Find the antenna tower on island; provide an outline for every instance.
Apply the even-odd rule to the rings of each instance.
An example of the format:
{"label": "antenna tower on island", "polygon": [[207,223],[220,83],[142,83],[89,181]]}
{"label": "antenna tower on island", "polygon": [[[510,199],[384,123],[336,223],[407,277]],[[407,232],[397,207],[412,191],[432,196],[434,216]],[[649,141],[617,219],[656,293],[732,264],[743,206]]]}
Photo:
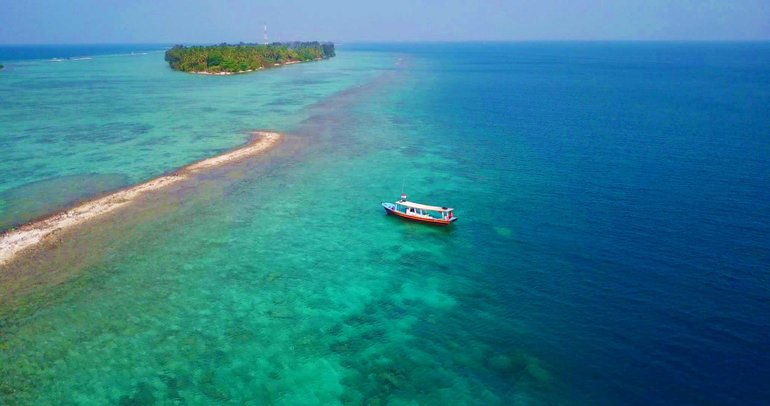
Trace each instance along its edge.
{"label": "antenna tower on island", "polygon": [[264,26],[263,37],[264,45],[268,45],[268,38],[267,25],[265,22]]}

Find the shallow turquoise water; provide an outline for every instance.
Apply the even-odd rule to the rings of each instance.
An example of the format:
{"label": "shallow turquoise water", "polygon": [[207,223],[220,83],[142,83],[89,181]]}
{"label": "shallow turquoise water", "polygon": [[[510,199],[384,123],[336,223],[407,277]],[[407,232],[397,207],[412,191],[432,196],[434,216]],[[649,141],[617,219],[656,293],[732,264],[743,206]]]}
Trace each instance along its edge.
{"label": "shallow turquoise water", "polygon": [[[763,109],[770,101],[768,47],[762,44],[532,44],[359,45],[340,49],[340,59],[300,67],[324,72],[325,83],[307,83],[313,93],[270,95],[278,113],[242,118],[224,107],[206,118],[187,112],[188,120],[220,129],[221,135],[198,139],[171,130],[173,141],[147,133],[158,153],[149,163],[134,148],[104,147],[110,165],[72,157],[73,173],[115,173],[110,150],[129,166],[118,174],[139,180],[175,165],[237,144],[239,131],[268,127],[287,132],[285,143],[263,158],[202,175],[195,184],[145,202],[64,242],[62,248],[27,264],[25,271],[65,269],[73,275],[64,283],[35,293],[18,308],[4,311],[0,334],[0,396],[10,403],[157,404],[760,404],[770,398],[763,381],[770,368],[765,349],[769,341],[767,253],[768,213],[762,210],[768,178],[768,120]],[[451,228],[433,228],[384,216],[378,202],[397,198],[403,184],[413,200],[457,207],[458,222]],[[188,90],[205,82],[204,94],[233,95],[239,105],[250,96],[227,80],[271,82],[275,87],[303,80],[302,70],[278,70],[228,79],[175,76],[158,68],[157,75],[167,75]],[[16,200],[46,187],[11,186]],[[156,100],[159,117],[177,110]],[[46,178],[27,175],[17,186]],[[106,72],[123,72],[118,63]],[[86,154],[96,143],[81,145]]]}
{"label": "shallow turquoise water", "polygon": [[[243,143],[248,139],[248,130],[279,128],[289,130],[303,120],[303,108],[341,90],[366,80],[374,74],[369,67],[382,65],[381,56],[363,53],[354,59],[344,56],[319,64],[303,64],[272,71],[267,75],[240,75],[226,78],[179,74],[169,69],[160,51],[136,54],[98,55],[91,59],[55,61],[47,60],[28,60],[9,62],[0,79],[0,99],[4,100],[0,114],[0,147],[3,151],[0,172],[13,174],[0,179],[0,230],[15,225],[3,212],[7,206],[26,206],[25,201],[7,201],[24,195],[13,190],[37,182],[52,182],[72,176],[103,175],[123,178],[120,187],[139,182]],[[29,220],[40,213],[35,211],[25,216],[13,215],[16,222]],[[60,207],[53,198],[48,213]],[[90,196],[92,191],[86,189],[81,197]]]}

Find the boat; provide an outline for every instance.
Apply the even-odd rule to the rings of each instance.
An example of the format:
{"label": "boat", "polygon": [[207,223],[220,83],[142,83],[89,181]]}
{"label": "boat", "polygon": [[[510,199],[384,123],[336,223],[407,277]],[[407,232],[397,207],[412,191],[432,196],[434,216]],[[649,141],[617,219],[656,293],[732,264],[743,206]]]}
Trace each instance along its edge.
{"label": "boat", "polygon": [[408,201],[406,200],[407,196],[402,193],[401,199],[393,203],[383,202],[382,206],[385,210],[387,214],[394,215],[410,220],[435,225],[450,225],[458,219],[453,213],[454,208],[426,205]]}

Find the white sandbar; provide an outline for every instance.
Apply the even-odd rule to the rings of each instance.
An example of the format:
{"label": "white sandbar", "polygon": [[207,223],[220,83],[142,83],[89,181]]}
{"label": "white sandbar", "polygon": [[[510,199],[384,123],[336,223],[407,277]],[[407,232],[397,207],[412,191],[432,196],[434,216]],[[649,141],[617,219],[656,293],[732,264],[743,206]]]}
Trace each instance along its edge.
{"label": "white sandbar", "polygon": [[131,203],[141,196],[148,194],[189,178],[194,173],[257,155],[277,144],[281,137],[277,132],[253,132],[254,138],[244,146],[210,158],[205,159],[184,167],[172,174],[161,176],[140,184],[123,189],[106,196],[88,201],[43,219],[26,224],[16,229],[6,231],[0,234],[0,265],[8,263],[23,251],[39,244],[52,234],[71,227],[81,224],[101,215],[112,212]]}

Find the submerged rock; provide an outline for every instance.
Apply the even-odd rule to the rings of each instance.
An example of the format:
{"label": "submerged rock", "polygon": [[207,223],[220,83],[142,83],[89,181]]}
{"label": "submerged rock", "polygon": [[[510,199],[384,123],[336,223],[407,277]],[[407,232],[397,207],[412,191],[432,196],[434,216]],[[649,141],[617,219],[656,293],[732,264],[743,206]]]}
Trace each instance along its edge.
{"label": "submerged rock", "polygon": [[488,367],[498,373],[513,379],[529,379],[533,382],[540,385],[545,385],[550,383],[552,379],[551,375],[542,365],[541,361],[535,357],[523,354],[505,355],[499,354],[488,358],[487,363]]}
{"label": "submerged rock", "polygon": [[395,373],[391,371],[385,371],[380,374],[380,379],[386,383],[386,384],[391,386],[395,388],[397,388],[400,386],[400,382]]}
{"label": "submerged rock", "polygon": [[341,334],[343,330],[343,325],[338,323],[329,328],[329,330],[327,332],[328,334],[336,336]]}
{"label": "submerged rock", "polygon": [[377,397],[372,397],[374,398],[370,398],[366,399],[364,404],[367,406],[380,406],[384,404],[385,404],[381,398]]}
{"label": "submerged rock", "polygon": [[280,309],[273,309],[268,311],[267,313],[271,318],[278,319],[290,319],[294,318],[294,317],[293,313],[286,309],[282,309],[278,308]]}
{"label": "submerged rock", "polygon": [[121,397],[119,401],[119,405],[123,406],[144,405],[149,405],[154,404],[156,400],[151,386],[148,384],[143,382],[138,384],[136,389],[132,395],[128,396],[128,395]]}
{"label": "submerged rock", "polygon": [[206,372],[200,380],[198,384],[198,388],[200,392],[207,396],[208,398],[219,401],[226,401],[230,399],[230,395],[226,387],[221,387],[215,383],[214,374],[211,372]]}
{"label": "submerged rock", "polygon": [[340,341],[342,342],[337,342],[331,345],[330,348],[334,353],[343,354],[341,353],[346,353],[351,351],[351,347],[348,342],[344,341]]}

